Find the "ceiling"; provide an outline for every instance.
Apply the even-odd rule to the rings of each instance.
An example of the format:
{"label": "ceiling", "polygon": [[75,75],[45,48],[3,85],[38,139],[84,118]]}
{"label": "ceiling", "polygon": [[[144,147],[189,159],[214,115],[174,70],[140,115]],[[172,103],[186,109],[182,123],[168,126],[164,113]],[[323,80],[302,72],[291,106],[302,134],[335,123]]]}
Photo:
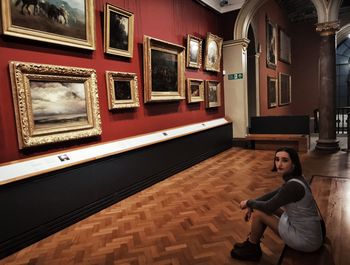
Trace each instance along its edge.
{"label": "ceiling", "polygon": [[[285,10],[289,19],[291,22],[306,21],[317,23],[317,13],[314,4],[309,0],[274,0],[279,4],[281,8]],[[196,0],[204,5],[208,6],[214,9],[220,13],[224,13],[239,9],[241,8],[245,0]],[[342,18],[345,13],[349,17],[350,9],[350,0],[343,0],[342,7],[341,6],[339,17]]]}
{"label": "ceiling", "polygon": [[239,9],[240,9],[245,1],[246,0],[197,0],[197,1],[206,6],[208,6],[212,8],[220,13],[224,13]]}

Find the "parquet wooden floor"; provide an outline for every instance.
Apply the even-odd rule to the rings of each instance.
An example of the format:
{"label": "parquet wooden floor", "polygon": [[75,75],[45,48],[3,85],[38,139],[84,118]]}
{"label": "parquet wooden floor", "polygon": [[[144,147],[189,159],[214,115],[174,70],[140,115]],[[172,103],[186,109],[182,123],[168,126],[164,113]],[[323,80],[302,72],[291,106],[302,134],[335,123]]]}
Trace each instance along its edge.
{"label": "parquet wooden floor", "polygon": [[[234,242],[245,240],[249,230],[249,224],[244,222],[243,215],[238,206],[239,202],[244,199],[255,197],[276,187],[281,184],[281,179],[271,172],[273,151],[263,151],[232,148],[192,167],[130,197],[22,250],[0,261],[0,265],[27,264],[33,265],[78,264],[87,264],[160,265],[198,265],[257,264],[268,265],[277,263],[283,248],[283,242],[267,229],[262,246],[264,253],[260,263],[242,262],[230,259],[230,251]],[[324,163],[321,170],[317,162],[349,166],[350,162],[342,157],[336,159],[329,155],[320,157],[312,154],[305,154],[302,158],[305,172],[309,173],[316,169],[318,174],[325,174],[328,169]],[[341,174],[345,174],[346,170],[341,169]],[[334,171],[332,175],[337,175]]]}

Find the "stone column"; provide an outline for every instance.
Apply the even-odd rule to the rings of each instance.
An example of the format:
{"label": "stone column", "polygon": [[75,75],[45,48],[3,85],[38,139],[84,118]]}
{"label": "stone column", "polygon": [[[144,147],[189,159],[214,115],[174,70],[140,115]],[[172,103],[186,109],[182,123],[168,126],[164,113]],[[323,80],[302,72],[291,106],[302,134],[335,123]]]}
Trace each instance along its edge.
{"label": "stone column", "polygon": [[[227,74],[224,78],[225,113],[225,116],[232,120],[233,124],[233,138],[245,138],[247,133],[248,121],[247,79],[247,48],[249,43],[249,39],[240,39],[242,40],[229,41],[225,41],[223,47],[223,68]],[[235,79],[229,77],[238,73],[243,74],[241,79]]]}
{"label": "stone column", "polygon": [[339,142],[336,138],[336,64],[336,37],[335,33],[339,26],[339,22],[334,22],[319,23],[316,30],[320,33],[321,37],[320,54],[319,64],[320,84],[319,82],[320,89],[319,112],[319,138],[316,144],[316,150],[330,152],[337,152],[339,149]]}

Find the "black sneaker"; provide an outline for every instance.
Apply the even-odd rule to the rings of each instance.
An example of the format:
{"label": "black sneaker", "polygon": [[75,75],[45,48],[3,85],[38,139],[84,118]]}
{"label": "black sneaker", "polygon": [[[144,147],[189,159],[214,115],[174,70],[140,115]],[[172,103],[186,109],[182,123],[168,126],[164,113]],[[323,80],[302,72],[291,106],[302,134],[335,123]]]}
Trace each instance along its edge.
{"label": "black sneaker", "polygon": [[234,249],[235,249],[238,248],[236,249],[244,247],[252,243],[249,242],[249,241],[248,237],[247,240],[243,242],[238,242],[234,244]]}
{"label": "black sneaker", "polygon": [[234,248],[232,249],[231,253],[231,257],[237,259],[242,260],[259,261],[262,255],[261,246],[260,248],[260,243],[256,244],[253,244],[247,240],[244,242],[240,243],[236,243]]}
{"label": "black sneaker", "polygon": [[[249,242],[249,238],[250,234],[249,234],[246,240],[247,241],[242,242],[238,242],[234,244],[234,248],[241,248],[247,246],[245,245],[253,244]],[[263,239],[263,236],[260,238]]]}

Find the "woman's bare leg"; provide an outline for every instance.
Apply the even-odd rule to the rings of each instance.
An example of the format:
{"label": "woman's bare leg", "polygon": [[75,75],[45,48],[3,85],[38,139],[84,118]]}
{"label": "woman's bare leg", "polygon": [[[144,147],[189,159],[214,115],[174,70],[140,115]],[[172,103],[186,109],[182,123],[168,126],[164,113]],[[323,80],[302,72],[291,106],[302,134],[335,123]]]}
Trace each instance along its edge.
{"label": "woman's bare leg", "polygon": [[267,226],[279,236],[278,227],[279,218],[274,215],[269,215],[263,212],[256,210],[255,209],[252,215],[251,232],[249,238],[250,242],[255,244],[259,243],[262,236],[266,228]]}

